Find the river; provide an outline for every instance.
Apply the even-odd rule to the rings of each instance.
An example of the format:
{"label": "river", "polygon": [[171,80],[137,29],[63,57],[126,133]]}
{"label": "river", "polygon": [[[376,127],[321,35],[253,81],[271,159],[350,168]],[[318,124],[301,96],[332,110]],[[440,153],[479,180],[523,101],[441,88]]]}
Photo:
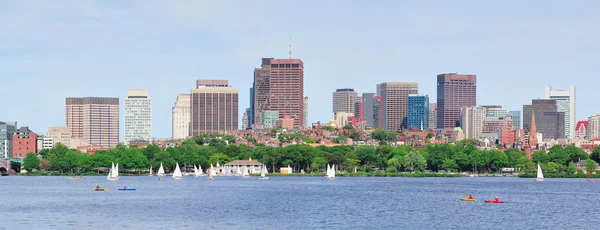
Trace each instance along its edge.
{"label": "river", "polygon": [[[205,177],[186,177],[179,182],[165,176],[166,182],[158,183],[156,177],[140,177],[123,177],[118,181],[107,181],[105,177],[89,177],[83,181],[68,180],[64,177],[0,177],[2,229],[484,229],[599,229],[600,199],[600,183],[589,183],[584,179],[547,179],[543,182],[512,177],[490,178],[359,178],[338,177],[334,182],[321,177],[273,177],[264,181],[255,177],[249,178],[216,177],[212,182]],[[507,204],[484,204],[483,199],[493,199],[496,195]],[[480,201],[475,203],[460,201],[459,198],[471,194]],[[103,192],[91,191],[96,184],[110,189]],[[124,185],[135,187],[138,191],[117,191]]]}

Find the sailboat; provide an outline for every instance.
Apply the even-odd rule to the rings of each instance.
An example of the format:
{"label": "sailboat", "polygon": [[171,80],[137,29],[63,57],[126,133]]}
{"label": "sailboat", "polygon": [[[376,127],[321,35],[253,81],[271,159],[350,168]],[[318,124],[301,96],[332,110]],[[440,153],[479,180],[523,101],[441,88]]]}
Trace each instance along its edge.
{"label": "sailboat", "polygon": [[335,180],[335,165],[332,165],[330,169],[329,165],[328,164],[328,168],[326,178],[328,178],[330,180]]}
{"label": "sailboat", "polygon": [[194,166],[194,176],[197,177],[199,176],[199,172],[197,167],[196,166],[195,164]]}
{"label": "sailboat", "polygon": [[544,181],[544,179],[543,174],[540,166],[538,163],[537,174],[537,178],[534,180],[539,181]]}
{"label": "sailboat", "polygon": [[268,171],[264,164],[263,164],[261,172],[261,176],[260,179],[263,180],[268,180],[269,178],[270,177],[266,177],[266,175],[268,172]]}
{"label": "sailboat", "polygon": [[160,167],[157,173],[157,176],[165,176],[165,173],[162,162],[161,163]]}
{"label": "sailboat", "polygon": [[330,165],[328,163],[327,168],[325,178],[329,178],[331,169]]}
{"label": "sailboat", "polygon": [[209,172],[209,180],[213,180],[213,178],[216,174],[215,170],[212,164],[211,165]]}
{"label": "sailboat", "polygon": [[183,178],[182,175],[180,168],[177,162],[176,164],[176,168],[173,174],[172,178],[176,180],[181,180]]}
{"label": "sailboat", "polygon": [[242,174],[240,167],[236,167],[237,171],[236,176],[241,176]]}
{"label": "sailboat", "polygon": [[149,176],[153,176],[153,173],[152,166],[150,166],[149,173],[148,177]]}
{"label": "sailboat", "polygon": [[118,168],[115,168],[114,162],[113,164],[112,162],[111,169],[109,171],[107,178],[107,180],[114,181],[118,180],[119,179],[118,176]]}
{"label": "sailboat", "polygon": [[250,177],[249,176],[248,170],[246,166],[244,166],[242,170],[242,176],[246,178],[246,177]]}
{"label": "sailboat", "polygon": [[201,167],[201,165],[198,165],[199,176],[203,176],[203,171]]}

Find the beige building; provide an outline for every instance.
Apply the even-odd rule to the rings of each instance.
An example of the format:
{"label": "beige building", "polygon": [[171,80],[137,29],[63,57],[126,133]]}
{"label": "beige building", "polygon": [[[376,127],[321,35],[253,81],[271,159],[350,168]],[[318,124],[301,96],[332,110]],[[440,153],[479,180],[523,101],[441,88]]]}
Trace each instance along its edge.
{"label": "beige building", "polygon": [[377,85],[379,94],[382,98],[382,127],[389,131],[397,131],[401,128],[406,128],[408,120],[407,118],[408,110],[408,96],[411,94],[418,94],[418,83],[402,82],[385,82]]}
{"label": "beige building", "polygon": [[218,85],[201,85],[199,84],[197,88],[191,90],[191,134],[194,136],[204,133],[221,132],[231,132],[239,129],[238,124],[239,111],[238,107],[239,95],[239,90],[231,88],[230,86]]}
{"label": "beige building", "polygon": [[190,94],[180,94],[177,98],[176,104],[172,107],[172,139],[184,139],[190,136],[190,129],[191,107]]}
{"label": "beige building", "polygon": [[97,145],[105,147],[115,147],[119,142],[119,121],[120,117],[119,98],[97,97],[86,97],[82,98],[66,98],[66,123],[70,130],[73,138],[78,138],[82,139],[90,145]]}
{"label": "beige building", "polygon": [[335,113],[335,125],[336,123],[337,127],[341,127],[340,128],[349,124],[349,122],[348,117],[353,116],[355,115],[353,113],[341,112],[337,112],[339,113]]}
{"label": "beige building", "polygon": [[588,119],[587,135],[587,139],[589,139],[600,138],[600,114],[592,116],[591,115]]}
{"label": "beige building", "polygon": [[360,98],[358,97],[358,93],[353,90],[355,89],[349,88],[345,88],[343,89],[337,89],[336,92],[333,92],[332,97],[332,109],[333,113],[343,112],[348,113],[354,113],[354,103],[358,101],[360,102]]}
{"label": "beige building", "polygon": [[63,126],[59,126],[57,127],[49,127],[46,133],[46,136],[52,138],[55,146],[57,143],[61,143],[71,149],[75,149],[79,146],[86,146],[88,145],[86,141],[85,141],[81,138],[76,138],[72,137],[71,132],[69,127]]}
{"label": "beige building", "polygon": [[485,108],[473,106],[469,107],[465,107],[461,108],[460,113],[460,127],[464,132],[465,138],[472,138],[477,139],[482,132],[483,134],[483,124],[486,114]]}

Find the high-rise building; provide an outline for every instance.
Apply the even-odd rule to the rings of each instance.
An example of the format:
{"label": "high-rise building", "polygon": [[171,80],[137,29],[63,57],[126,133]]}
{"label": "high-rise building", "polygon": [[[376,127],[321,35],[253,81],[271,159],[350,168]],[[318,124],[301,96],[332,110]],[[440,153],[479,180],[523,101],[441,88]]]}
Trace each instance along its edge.
{"label": "high-rise building", "polygon": [[478,139],[483,132],[483,121],[486,116],[485,112],[486,112],[484,108],[480,107],[472,106],[468,106],[470,107],[465,107],[461,108],[460,113],[460,127],[464,132],[465,138],[469,138]]}
{"label": "high-rise building", "polygon": [[513,122],[513,127],[516,129],[521,129],[521,111],[511,111],[507,114],[509,115]]}
{"label": "high-rise building", "polygon": [[28,127],[22,127],[17,129],[15,133],[13,134],[12,139],[12,158],[20,159],[25,157],[29,153],[37,153],[37,134],[29,129]]}
{"label": "high-rise building", "polygon": [[587,135],[587,139],[589,139],[600,138],[600,114],[595,115],[591,116],[588,118]]}
{"label": "high-rise building", "polygon": [[497,107],[492,108],[483,106],[480,106],[486,109],[486,116],[495,117],[499,117],[503,118],[508,116],[509,112],[508,110],[500,107],[501,108],[495,108]]}
{"label": "high-rise building", "polygon": [[588,126],[589,122],[588,120],[584,120],[582,121],[578,121],[576,126],[575,133],[575,138],[585,138],[587,135]]}
{"label": "high-rise building", "polygon": [[374,110],[375,110],[374,105],[374,100],[375,94],[373,93],[363,93],[361,98],[362,108],[362,112],[361,117],[362,115],[362,121],[366,122],[367,126],[372,127],[376,127],[374,121],[375,117]]}
{"label": "high-rise building", "polygon": [[276,126],[276,122],[279,118],[279,112],[277,111],[270,111],[266,110],[261,112],[262,113],[261,116],[263,120],[263,124],[262,122],[263,128],[267,129],[272,128]]}
{"label": "high-rise building", "polygon": [[570,86],[569,90],[552,90],[552,86],[546,85],[546,99],[553,99],[557,100],[558,112],[565,112],[565,119],[564,138],[575,138],[575,130],[576,102],[576,94],[574,86]]}
{"label": "high-rise building", "polygon": [[382,101],[382,118],[383,128],[389,131],[396,131],[407,127],[408,95],[413,94],[418,94],[418,83],[396,82],[384,82],[379,85]]}
{"label": "high-rise building", "polygon": [[384,128],[383,125],[383,106],[382,97],[380,96],[374,96],[373,105],[373,127],[378,128]]}
{"label": "high-rise building", "polygon": [[203,133],[224,132],[231,132],[239,129],[239,118],[239,111],[238,107],[239,91],[230,87],[226,80],[208,80],[217,82],[220,84],[198,84],[197,88],[191,90],[191,133],[193,137]]}
{"label": "high-rise building", "polygon": [[532,122],[532,117],[535,116],[535,120],[537,133],[541,133],[543,138],[556,140],[560,138],[564,138],[565,117],[565,112],[560,112],[558,106],[558,101],[554,99],[533,99],[531,105],[523,105],[523,127],[529,134]]}
{"label": "high-rise building", "polygon": [[99,97],[86,97],[80,98],[70,97],[66,99],[66,125],[70,129],[72,137],[78,139],[83,139],[88,145],[98,145],[104,147],[113,147],[117,145],[119,141],[119,98]]}
{"label": "high-rise building", "polygon": [[246,108],[243,114],[242,121],[242,130],[246,130],[249,126],[248,127],[249,123],[249,113],[250,109],[248,108]]}
{"label": "high-rise building", "polygon": [[303,106],[304,110],[304,127],[309,127],[308,114],[308,110],[309,100],[308,96],[304,95],[304,102]]}
{"label": "high-rise building", "polygon": [[254,103],[254,89],[252,86],[250,89],[250,100],[248,116],[248,121],[247,128],[251,128],[254,124]]}
{"label": "high-rise building", "polygon": [[408,96],[408,116],[407,114],[408,123],[407,128],[409,129],[416,128],[420,130],[429,130],[429,96],[425,95],[412,94]]}
{"label": "high-rise building", "polygon": [[124,99],[124,140],[127,145],[132,141],[146,141],[151,142],[152,138],[152,102],[150,98],[148,98],[148,93],[147,89],[128,89],[128,97]]}
{"label": "high-rise building", "polygon": [[437,104],[435,103],[430,103],[429,108],[428,129],[435,130],[437,129]]}
{"label": "high-rise building", "polygon": [[466,75],[453,73],[437,74],[437,129],[451,130],[455,127],[461,116],[460,113],[462,107],[476,106],[476,75]]}
{"label": "high-rise building", "polygon": [[4,122],[0,121],[0,158],[7,158],[11,156],[12,150],[11,146],[12,142],[12,137],[15,132],[16,132],[17,128],[17,122]]}
{"label": "high-rise building", "polygon": [[253,86],[254,90],[254,123],[261,123],[260,115],[263,110],[278,111],[280,118],[288,117],[294,120],[294,126],[303,126],[304,120],[304,69],[303,62],[299,59],[285,59],[263,58],[261,68],[254,69],[254,82]]}
{"label": "high-rise building", "polygon": [[[362,121],[363,117],[362,119],[363,108],[362,101],[355,101],[354,104],[353,114],[355,119],[359,120],[357,121]],[[359,96],[357,99],[360,98]]]}
{"label": "high-rise building", "polygon": [[342,89],[337,89],[332,95],[332,112],[334,113],[341,112],[350,113],[354,113],[354,104],[357,100],[358,96],[358,93],[353,90],[355,89],[349,88],[344,88]]}
{"label": "high-rise building", "polygon": [[190,136],[191,109],[191,94],[180,94],[177,98],[175,104],[172,108],[172,139],[184,139]]}

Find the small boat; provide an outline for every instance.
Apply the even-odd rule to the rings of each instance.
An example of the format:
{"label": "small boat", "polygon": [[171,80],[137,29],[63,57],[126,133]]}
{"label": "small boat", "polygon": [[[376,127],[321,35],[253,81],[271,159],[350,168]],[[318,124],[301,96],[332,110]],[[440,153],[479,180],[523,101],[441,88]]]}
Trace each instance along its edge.
{"label": "small boat", "polygon": [[540,182],[543,181],[544,181],[544,179],[543,175],[542,170],[539,164],[538,163],[537,174],[537,178],[535,180]]}
{"label": "small boat", "polygon": [[117,190],[122,191],[136,191],[136,189],[135,188],[123,187],[124,188],[120,188]]}
{"label": "small boat", "polygon": [[600,182],[600,180],[596,179],[589,179],[591,180],[587,180],[587,182],[592,182],[597,183],[595,182]]}
{"label": "small boat", "polygon": [[97,186],[98,187],[93,188],[93,191],[106,191],[109,189],[107,188],[101,188]]}
{"label": "small boat", "polygon": [[198,172],[199,176],[204,176],[203,171],[201,165],[198,165]]}
{"label": "small boat", "polygon": [[165,182],[166,180],[160,178],[156,181],[159,182]]}
{"label": "small boat", "polygon": [[196,165],[194,165],[194,176],[196,177],[200,176],[199,171]]}
{"label": "small boat", "polygon": [[162,162],[161,163],[160,167],[156,175],[159,176],[165,176],[165,173]]}
{"label": "small boat", "polygon": [[478,201],[474,198],[464,197],[459,199],[463,201],[469,201],[474,202]]}
{"label": "small boat", "polygon": [[153,176],[153,174],[152,165],[149,170],[149,175],[147,176]]}
{"label": "small boat", "polygon": [[495,199],[489,200],[485,200],[485,203],[505,203],[505,201],[499,200],[497,198]]}
{"label": "small boat", "polygon": [[172,178],[175,180],[180,180],[184,177],[183,176],[182,174],[179,166],[177,162],[176,164],[176,168],[173,174]]}
{"label": "small boat", "polygon": [[107,180],[111,181],[115,181],[119,180],[118,171],[118,163],[116,167],[115,166],[113,162],[110,170],[107,176]]}
{"label": "small boat", "polygon": [[330,180],[334,180],[336,179],[335,176],[335,165],[332,165],[330,170],[328,170],[328,172],[326,176],[326,178]]}
{"label": "small boat", "polygon": [[266,175],[268,172],[268,171],[265,165],[264,166],[264,162],[262,167],[261,174],[261,175],[259,179],[264,180],[268,180],[269,178],[270,177],[266,177]]}

